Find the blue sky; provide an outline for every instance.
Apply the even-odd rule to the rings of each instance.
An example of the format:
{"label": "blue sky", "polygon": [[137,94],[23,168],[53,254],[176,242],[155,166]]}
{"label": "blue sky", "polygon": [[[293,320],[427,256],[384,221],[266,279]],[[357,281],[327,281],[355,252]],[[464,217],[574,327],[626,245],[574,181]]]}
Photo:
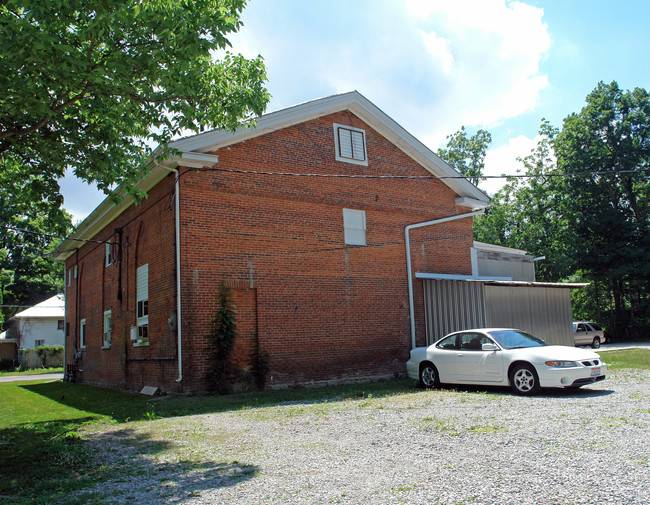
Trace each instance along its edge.
{"label": "blue sky", "polygon": [[[445,137],[464,125],[472,133],[480,127],[491,132],[494,140],[486,158],[486,174],[514,173],[520,166],[516,159],[531,152],[542,117],[560,128],[565,117],[582,109],[587,95],[599,82],[616,80],[623,89],[641,87],[650,90],[650,0],[515,0],[339,0],[317,1],[295,0],[250,0],[243,14],[244,27],[231,40],[234,51],[249,56],[262,55],[265,59],[272,98],[268,112],[324,96],[356,89],[434,151],[445,144]],[[87,185],[68,177],[61,182],[66,208],[78,219],[82,219],[100,203],[104,196]],[[498,189],[499,181],[487,181],[479,186],[490,194]]]}

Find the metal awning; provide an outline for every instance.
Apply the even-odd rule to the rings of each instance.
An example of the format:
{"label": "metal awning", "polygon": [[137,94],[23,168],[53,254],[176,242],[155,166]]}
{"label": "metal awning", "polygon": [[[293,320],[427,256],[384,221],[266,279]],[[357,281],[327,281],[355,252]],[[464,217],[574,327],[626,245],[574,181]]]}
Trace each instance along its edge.
{"label": "metal awning", "polygon": [[519,281],[514,281],[509,278],[501,278],[461,275],[415,272],[415,277],[420,279],[443,280],[453,280],[473,282],[480,282],[487,285],[496,285],[518,287],[543,287],[554,288],[577,289],[586,287],[590,283],[561,283],[541,282]]}

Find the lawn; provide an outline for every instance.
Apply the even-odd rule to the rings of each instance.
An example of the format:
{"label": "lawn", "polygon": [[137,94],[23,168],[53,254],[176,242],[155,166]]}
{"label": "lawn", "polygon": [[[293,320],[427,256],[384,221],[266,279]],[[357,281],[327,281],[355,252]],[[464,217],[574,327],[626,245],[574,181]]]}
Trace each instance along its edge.
{"label": "lawn", "polygon": [[[21,381],[0,384],[3,405],[0,414],[0,504],[81,503],[69,498],[71,491],[85,488],[109,478],[109,472],[94,462],[93,454],[98,449],[83,442],[85,430],[91,429],[95,433],[109,430],[117,426],[134,426],[140,422],[198,414],[243,411],[286,404],[296,405],[297,409],[312,406],[334,405],[338,402],[368,398],[374,400],[397,395],[416,395],[413,380],[400,379],[379,383],[321,388],[278,391],[221,396],[176,397],[160,399],[58,381]],[[601,356],[612,371],[624,369],[650,369],[650,349],[617,351],[601,351]]]}
{"label": "lawn", "polygon": [[63,373],[63,367],[53,367],[51,368],[41,368],[22,371],[0,371],[0,377],[7,376],[23,376],[44,374],[55,373]]}
{"label": "lawn", "polygon": [[617,370],[625,368],[632,369],[650,369],[650,349],[635,349],[617,350],[605,351],[599,348],[598,352],[605,363],[608,365],[608,369],[613,370]]}

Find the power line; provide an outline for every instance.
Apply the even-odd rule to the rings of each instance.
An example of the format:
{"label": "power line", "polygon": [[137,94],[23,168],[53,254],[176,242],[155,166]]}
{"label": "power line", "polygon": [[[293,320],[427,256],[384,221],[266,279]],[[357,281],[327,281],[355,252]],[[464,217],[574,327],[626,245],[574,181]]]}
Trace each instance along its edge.
{"label": "power line", "polygon": [[[177,181],[184,175],[192,172],[215,172],[254,175],[329,178],[362,179],[426,180],[441,180],[468,179],[472,176],[454,175],[444,176],[428,175],[420,176],[398,175],[347,174],[307,173],[289,172],[258,171],[238,169],[210,168],[205,167],[201,168],[191,168],[182,172],[176,177]],[[608,171],[588,171],[568,173],[548,173],[538,174],[484,175],[477,176],[482,180],[489,179],[525,179],[588,176],[599,176],[644,173],[650,173],[650,169],[629,169],[631,170]],[[22,233],[44,236],[53,239],[60,239],[86,243],[113,244],[109,241],[76,238],[71,236],[62,237],[57,235],[30,230],[7,224],[0,224],[4,228]]]}
{"label": "power line", "polygon": [[112,242],[99,240],[87,239],[82,239],[69,236],[62,237],[58,235],[30,230],[18,227],[14,225],[6,224],[0,224],[0,225],[6,229],[23,233],[47,237],[47,238],[69,240],[73,241],[94,243],[101,244],[112,244]]}
{"label": "power line", "polygon": [[[214,167],[208,168],[191,168],[186,171],[181,173],[178,177],[188,173],[196,171],[201,172],[212,172],[233,173],[255,175],[266,175],[300,177],[337,178],[362,179],[384,179],[429,180],[468,179],[473,178],[473,176],[454,175],[446,176],[427,175],[419,176],[397,175],[348,174],[307,173],[289,172],[255,171],[251,170],[218,168]],[[642,173],[649,173],[650,169],[631,169],[629,170],[607,171],[590,171],[567,173],[558,173],[499,175],[481,175],[476,177],[482,179],[535,178],[568,177],[595,175],[612,175]]]}

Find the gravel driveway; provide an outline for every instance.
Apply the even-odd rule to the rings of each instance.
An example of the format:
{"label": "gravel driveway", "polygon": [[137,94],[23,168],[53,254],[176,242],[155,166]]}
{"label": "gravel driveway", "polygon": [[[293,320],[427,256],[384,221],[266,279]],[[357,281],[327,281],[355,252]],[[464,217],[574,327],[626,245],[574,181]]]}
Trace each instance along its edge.
{"label": "gravel driveway", "polygon": [[428,391],[415,389],[407,394],[354,400],[288,404],[215,414],[166,419],[116,426],[113,430],[86,434],[96,447],[102,447],[102,463],[115,470],[115,478],[96,487],[95,500],[102,503],[165,504],[332,504],[650,504],[650,372],[620,372],[599,384],[578,390],[546,390],[535,398],[516,397],[505,389],[460,388]]}

